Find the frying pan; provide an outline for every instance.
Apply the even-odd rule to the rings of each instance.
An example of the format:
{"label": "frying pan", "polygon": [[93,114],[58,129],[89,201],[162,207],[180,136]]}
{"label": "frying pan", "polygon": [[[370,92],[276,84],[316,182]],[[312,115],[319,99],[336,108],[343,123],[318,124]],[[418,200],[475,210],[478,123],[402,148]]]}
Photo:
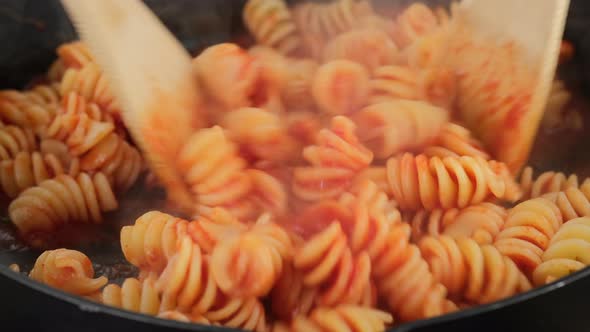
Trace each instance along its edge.
{"label": "frying pan", "polygon": [[[116,309],[75,297],[29,279],[25,274],[12,272],[7,268],[7,264],[18,263],[24,271],[29,271],[39,253],[20,245],[7,218],[0,218],[0,331],[153,331],[160,332],[185,331],[233,331],[225,328],[195,325],[166,320]],[[390,332],[405,332],[520,331],[531,330],[539,332],[560,331],[590,331],[590,319],[586,294],[590,294],[590,269],[585,269],[559,281],[506,300],[440,317],[397,326]],[[0,88],[23,88],[36,75],[46,70],[55,57],[54,50],[60,44],[77,38],[58,0],[1,0],[0,5]],[[195,53],[209,45],[229,40],[243,32],[241,13],[245,0],[196,1],[192,0],[146,0],[146,2],[188,49]],[[69,247],[81,250],[92,258],[97,272],[117,282],[138,272],[126,263],[119,249],[118,232],[122,224],[130,224],[147,209],[158,209],[162,193],[147,193],[138,186],[121,200],[122,211],[106,216],[108,222],[89,236],[83,231],[72,233],[74,241]],[[590,95],[590,2],[583,0],[572,0],[565,37],[572,42],[576,51],[574,58],[559,68],[558,75],[577,96],[570,106],[583,110],[590,109],[586,96]],[[539,171],[554,169],[590,176],[590,154],[585,144],[589,140],[590,130],[542,132],[537,139],[530,163]],[[403,6],[411,1],[381,0],[377,2]],[[584,124],[590,124],[589,112],[583,112]],[[444,4],[449,1],[422,0],[430,4]]]}

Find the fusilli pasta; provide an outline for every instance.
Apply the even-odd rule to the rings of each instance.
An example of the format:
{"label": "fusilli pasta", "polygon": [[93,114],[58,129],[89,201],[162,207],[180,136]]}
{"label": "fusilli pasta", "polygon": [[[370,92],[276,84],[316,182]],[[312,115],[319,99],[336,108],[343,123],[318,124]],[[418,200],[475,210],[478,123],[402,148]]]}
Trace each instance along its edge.
{"label": "fusilli pasta", "polygon": [[385,31],[375,28],[365,28],[361,29],[357,29],[338,35],[325,46],[322,56],[324,62],[336,60],[349,60],[364,65],[367,70],[371,71],[381,66],[391,64],[397,62],[399,57],[398,51],[396,45],[390,38]]}
{"label": "fusilli pasta", "polygon": [[0,119],[3,123],[12,124],[28,130],[35,130],[36,132],[43,133],[44,129],[50,122],[57,112],[57,105],[53,103],[49,103],[45,100],[41,101],[38,97],[44,98],[37,93],[29,92],[28,94],[13,90],[4,90],[0,92]]}
{"label": "fusilli pasta", "polygon": [[26,235],[37,232],[50,232],[65,224],[72,222],[91,223],[102,223],[102,213],[116,209],[118,204],[111,187],[105,175],[98,173],[92,176],[82,173],[75,177],[63,174],[51,179],[43,181],[38,185],[25,190],[14,200],[9,205],[9,216],[21,234]]}
{"label": "fusilli pasta", "polygon": [[420,37],[432,31],[438,27],[438,19],[434,12],[428,7],[422,3],[414,3],[407,8],[396,18],[395,27],[393,30],[393,39],[399,47],[404,48],[411,44]]}
{"label": "fusilli pasta", "polygon": [[156,289],[154,280],[148,278],[142,281],[140,281],[134,278],[128,278],[119,286],[115,284],[110,284],[103,288],[100,299],[103,304],[135,312],[154,315],[158,314],[160,307],[160,300],[159,295]]}
{"label": "fusilli pasta", "polygon": [[253,106],[251,98],[254,93],[260,78],[261,68],[260,64],[254,60],[255,58],[235,44],[225,43],[209,47],[193,60],[193,68],[198,77],[202,87],[215,101],[221,105],[223,111],[230,111],[240,107],[246,107]]}
{"label": "fusilli pasta", "polygon": [[[346,236],[338,222],[335,222],[323,231],[312,237],[296,251],[294,258],[295,267],[304,271],[304,284],[310,287],[320,287],[321,291],[318,295],[318,304],[330,306],[341,304],[362,304],[369,294],[373,292],[370,281],[371,263],[368,254],[364,252],[354,256],[347,244]],[[364,305],[371,305],[370,301]]]}
{"label": "fusilli pasta", "polygon": [[425,146],[432,142],[439,134],[448,117],[444,110],[421,101],[401,100],[383,102],[371,105],[356,113],[352,118],[358,126],[358,134],[360,141],[372,151],[376,158],[384,159],[403,151],[416,150]]}
{"label": "fusilli pasta", "polygon": [[33,131],[26,129],[21,129],[20,127],[8,125],[0,128],[0,160],[9,160],[14,158],[21,152],[31,152],[37,149],[37,145]]}
{"label": "fusilli pasta", "polygon": [[401,208],[417,210],[423,208],[429,210],[440,208],[446,209],[456,207],[462,208],[472,204],[480,203],[490,198],[505,198],[507,179],[496,174],[488,162],[480,158],[468,157],[447,157],[443,158],[435,157],[429,158],[423,155],[414,156],[410,154],[404,154],[403,156],[391,158],[387,161],[387,168],[388,178],[393,194],[393,198],[399,203]]}
{"label": "fusilli pasta", "polygon": [[361,18],[373,15],[373,11],[371,5],[366,1],[342,0],[337,0],[329,3],[322,4],[307,2],[301,4],[293,8],[292,13],[294,21],[301,34],[302,39],[308,53],[313,57],[319,57],[326,42],[330,40],[341,33],[351,30],[358,25]]}
{"label": "fusilli pasta", "polygon": [[551,171],[542,173],[535,178],[533,178],[533,169],[530,167],[526,167],[523,171],[520,177],[520,186],[523,192],[523,199],[527,199],[539,197],[545,194],[558,192],[566,190],[569,188],[579,188],[578,177],[574,174],[567,176],[564,173]]}
{"label": "fusilli pasta", "polygon": [[346,190],[357,173],[367,167],[371,162],[373,157],[372,153],[358,142],[355,132],[355,125],[351,120],[345,117],[339,116],[333,118],[331,129],[322,129],[318,135],[317,145],[306,147],[303,152],[303,156],[312,165],[308,167],[299,167],[294,170],[293,191],[299,198],[309,201],[314,201],[337,196]]}
{"label": "fusilli pasta", "polygon": [[11,160],[6,160],[0,161],[0,183],[3,191],[8,197],[13,198],[26,189],[39,184],[43,181],[57,176],[63,174],[67,174],[75,177],[79,172],[79,162],[76,158],[69,166],[62,164],[60,160],[55,156],[50,154],[44,155],[38,152],[20,152]]}
{"label": "fusilli pasta", "polygon": [[[284,262],[289,261],[293,253],[292,243],[287,233],[277,225],[270,223],[266,224],[256,225],[250,230],[230,239],[226,239],[215,246],[210,259],[213,276],[220,289],[225,293],[241,298],[266,296],[282,273]],[[240,263],[236,267],[236,261]]]}
{"label": "fusilli pasta", "polygon": [[252,169],[247,171],[252,181],[252,189],[249,195],[250,199],[260,210],[274,213],[276,215],[284,215],[288,209],[288,197],[287,190],[283,184],[275,177],[263,171]]}
{"label": "fusilli pasta", "polygon": [[527,279],[511,259],[503,255],[492,245],[480,245],[473,240],[465,238],[456,240],[443,235],[439,237],[426,237],[420,241],[420,247],[422,254],[429,265],[434,277],[447,287],[451,296],[455,296],[479,303],[489,303],[515,294],[520,291],[527,291],[532,287]]}
{"label": "fusilli pasta", "polygon": [[137,219],[133,225],[122,227],[120,234],[120,242],[122,251],[127,261],[143,270],[152,270],[159,273],[163,270],[171,256],[175,253],[179,237],[186,233],[188,221],[163,213],[156,211],[151,211],[144,214]]}
{"label": "fusilli pasta", "polygon": [[[191,62],[199,99],[193,106],[206,109],[206,117],[182,143],[161,136],[141,143],[158,151],[144,156],[168,161],[168,167],[145,162],[126,127],[135,125],[121,115],[121,108],[104,72],[84,42],[74,41],[57,47],[57,58],[43,77],[31,81],[24,90],[0,90],[0,189],[11,201],[7,211],[20,240],[37,249],[61,244],[72,235],[85,243],[97,240],[81,232],[95,229],[107,212],[117,209],[120,198],[125,208],[149,203],[123,196],[146,171],[141,190],[160,189],[167,192],[167,212],[182,206],[182,217],[157,211],[146,212],[119,232],[120,248],[129,265],[123,270],[101,263],[100,270],[116,280],[109,285],[106,277],[95,278],[91,261],[81,252],[64,249],[43,252],[29,277],[90,300],[118,308],[176,321],[271,332],[344,331],[382,332],[393,323],[428,318],[503,299],[560,278],[590,265],[590,181],[550,171],[535,178],[530,167],[514,180],[528,156],[538,119],[529,112],[535,79],[516,42],[479,39],[460,14],[458,4],[432,9],[420,3],[379,9],[379,16],[369,0],[332,0],[322,3],[308,1],[294,5],[286,0],[247,0],[241,16],[249,35],[203,49]],[[555,80],[544,124],[556,130],[566,104],[575,106],[561,81]],[[165,107],[146,129],[167,116]],[[579,129],[580,115],[573,120]]]}
{"label": "fusilli pasta", "polygon": [[344,115],[353,113],[359,110],[366,102],[369,95],[370,86],[369,79],[369,73],[364,67],[357,63],[347,60],[335,60],[322,65],[318,68],[313,79],[311,91],[317,106],[324,112],[330,115]]}
{"label": "fusilli pasta", "polygon": [[406,224],[397,224],[390,230],[386,244],[380,264],[375,264],[373,268],[379,294],[383,297],[385,302],[396,316],[403,321],[412,320],[436,316],[456,309],[455,305],[447,299],[447,289],[435,279],[416,245],[409,243],[410,233],[410,227]]}
{"label": "fusilli pasta", "polygon": [[29,275],[32,279],[73,294],[80,295],[90,295],[97,292],[108,282],[107,278],[103,276],[94,279],[94,271],[92,263],[88,257],[79,251],[66,249],[62,249],[50,250],[43,252],[37,259],[34,266]]}
{"label": "fusilli pasta", "polygon": [[467,156],[482,158],[486,160],[490,159],[489,154],[484,149],[482,144],[472,136],[469,130],[460,125],[453,123],[447,123],[443,126],[439,135],[434,144],[425,148],[423,153],[430,157],[436,156],[441,158]]}
{"label": "fusilli pasta", "polygon": [[551,239],[562,224],[562,216],[557,206],[550,201],[544,198],[536,198],[524,202],[517,205],[509,211],[503,229],[496,237],[494,245],[502,254],[509,257],[522,269],[527,273],[531,272],[540,264],[543,253],[547,248]]}
{"label": "fusilli pasta", "polygon": [[542,263],[537,266],[533,272],[532,279],[535,285],[541,285],[548,283],[582,269],[590,264],[590,233],[590,218],[584,217],[580,217],[569,221],[560,228],[551,239],[548,247],[542,255]]}
{"label": "fusilli pasta", "polygon": [[371,91],[368,103],[371,105],[383,102],[400,99],[411,100],[417,100],[424,99],[424,93],[422,85],[420,81],[420,75],[419,71],[410,67],[397,65],[389,65],[376,68],[373,72],[370,84]]}
{"label": "fusilli pasta", "polygon": [[258,331],[266,331],[266,325],[264,308],[258,300],[252,297],[243,299],[231,298],[221,292],[213,277],[210,257],[202,254],[198,245],[194,244],[190,238],[184,236],[180,241],[177,253],[171,258],[156,284],[157,288],[162,294],[162,301],[161,310],[171,310],[177,308],[182,312],[190,312],[194,314],[201,314],[211,322],[216,322],[229,327]]}
{"label": "fusilli pasta", "polygon": [[245,24],[260,44],[266,45],[275,48],[280,52],[287,55],[296,53],[300,51],[301,45],[300,37],[290,12],[286,4],[283,0],[249,0],[244,7],[243,15]]}
{"label": "fusilli pasta", "polygon": [[579,188],[571,187],[560,192],[554,193],[549,193],[543,196],[542,196],[555,204],[561,213],[564,221],[565,222],[574,218],[590,216],[590,181],[585,181]]}
{"label": "fusilli pasta", "polygon": [[[281,118],[277,115],[258,108],[241,108],[225,114],[221,123],[223,127],[228,133],[228,138],[240,145],[241,150],[247,155],[251,155],[258,159],[274,162],[281,162],[288,161],[296,153],[300,150],[298,144],[288,133],[287,128]],[[256,131],[252,131],[251,128],[256,128]]]}
{"label": "fusilli pasta", "polygon": [[316,331],[320,332],[337,331],[366,332],[373,332],[384,331],[387,325],[391,324],[393,320],[392,316],[385,312],[379,310],[351,305],[341,305],[333,308],[317,308],[311,313],[309,317],[299,316],[294,319],[290,327],[283,330],[274,329],[273,332],[288,331],[293,332]]}
{"label": "fusilli pasta", "polygon": [[64,44],[63,44],[56,49],[57,53],[64,66],[67,68],[72,68],[79,69],[83,67],[88,64],[95,63],[95,60],[87,46],[81,41],[76,41]]}
{"label": "fusilli pasta", "polygon": [[179,168],[185,176],[185,180],[194,194],[198,204],[197,211],[206,210],[213,207],[223,207],[229,210],[241,219],[246,219],[252,215],[254,209],[252,203],[246,198],[252,187],[252,181],[244,171],[247,165],[246,161],[238,155],[236,146],[231,141],[227,139],[221,127],[216,126],[208,129],[201,129],[192,136],[180,153],[178,161]]}
{"label": "fusilli pasta", "polygon": [[303,272],[295,268],[292,263],[288,263],[283,266],[283,270],[281,275],[275,284],[270,294],[271,306],[272,313],[281,320],[289,321],[297,315],[307,315],[315,306],[318,291],[317,287],[310,287],[305,285],[303,281]]}

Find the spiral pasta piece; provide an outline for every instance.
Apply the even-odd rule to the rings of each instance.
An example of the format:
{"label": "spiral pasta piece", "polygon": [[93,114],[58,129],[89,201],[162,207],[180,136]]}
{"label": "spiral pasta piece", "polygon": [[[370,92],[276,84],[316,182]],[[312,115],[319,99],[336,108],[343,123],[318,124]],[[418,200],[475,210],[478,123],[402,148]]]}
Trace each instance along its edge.
{"label": "spiral pasta piece", "polygon": [[563,218],[564,222],[576,218],[590,216],[590,181],[586,180],[579,188],[571,187],[560,192],[554,193],[549,193],[542,196],[555,204],[558,208]]}
{"label": "spiral pasta piece", "polygon": [[304,279],[304,284],[310,287],[321,287],[322,290],[317,301],[322,305],[332,306],[338,304],[360,304],[371,286],[370,282],[371,266],[370,257],[364,252],[354,256],[347,244],[347,238],[339,223],[335,221],[328,228],[312,237],[296,251],[294,258],[294,266],[303,271]]}
{"label": "spiral pasta piece", "polygon": [[480,203],[490,198],[506,198],[508,181],[512,180],[495,173],[491,163],[480,158],[468,157],[447,157],[443,158],[435,157],[429,158],[423,155],[414,156],[410,154],[404,154],[403,156],[391,158],[387,161],[387,170],[389,183],[393,193],[393,197],[399,204],[402,209],[409,209],[416,210],[421,209],[432,210],[436,208],[448,209],[455,207],[463,208],[471,204]]}
{"label": "spiral pasta piece", "polygon": [[51,116],[60,102],[59,85],[55,83],[51,83],[49,84],[40,84],[36,85],[28,90],[22,92],[28,99],[32,101],[38,105],[43,106],[48,108],[49,115]]}
{"label": "spiral pasta piece", "polygon": [[300,167],[295,169],[292,189],[295,195],[301,199],[308,201],[315,201],[336,196],[347,190],[356,174],[366,168],[372,161],[373,153],[360,144],[355,134],[355,125],[349,118],[338,116],[332,119],[331,130],[324,129],[319,132],[316,145],[306,147],[303,152],[303,157],[312,165],[308,167]]}
{"label": "spiral pasta piece", "polygon": [[75,116],[85,113],[93,120],[115,124],[117,131],[122,133],[123,129],[118,121],[114,118],[112,114],[106,112],[100,107],[97,104],[87,101],[86,98],[76,92],[72,91],[65,95],[61,100],[61,109],[57,114],[66,117],[63,122],[72,121]]}
{"label": "spiral pasta piece", "polygon": [[385,192],[381,191],[375,183],[367,180],[360,184],[354,193],[346,193],[341,196],[339,202],[343,206],[350,207],[352,214],[352,218],[348,219],[340,220],[343,228],[348,238],[350,247],[354,253],[359,253],[365,251],[369,254],[372,263],[377,265],[381,263],[379,260],[389,238],[387,236],[392,227],[396,224],[401,222],[401,216],[396,207],[396,203],[390,200]]}
{"label": "spiral pasta piece", "polygon": [[579,183],[577,175],[573,174],[567,177],[564,173],[551,171],[542,173],[535,178],[533,178],[533,169],[530,167],[526,167],[523,171],[520,177],[520,187],[522,188],[523,194],[522,199],[536,198],[548,193],[552,193],[564,191],[570,188],[579,188]]}
{"label": "spiral pasta piece", "polygon": [[88,257],[79,251],[60,248],[60,249],[44,251],[36,260],[34,266],[29,275],[31,279],[35,280],[75,295],[86,296],[98,292],[109,280],[103,276],[94,279],[94,271],[92,263]]}
{"label": "spiral pasta piece", "polygon": [[101,172],[106,175],[117,191],[126,191],[135,183],[144,167],[143,160],[138,150],[127,143],[124,138],[115,132],[115,123],[113,119],[105,116],[92,104],[88,104],[82,96],[70,92],[62,101],[62,111],[54,120],[46,132],[51,139],[63,142],[68,146],[69,153],[80,158],[80,166],[83,171],[90,172]]}
{"label": "spiral pasta piece", "polygon": [[8,208],[10,218],[21,234],[26,235],[38,232],[50,232],[65,224],[72,222],[87,223],[102,223],[102,213],[112,211],[119,206],[106,176],[101,173],[97,173],[92,176],[85,173],[81,173],[75,177],[63,174],[51,179],[43,181],[38,185],[25,190],[14,200],[10,204]]}
{"label": "spiral pasta piece", "polygon": [[177,253],[170,259],[156,284],[157,288],[162,294],[161,311],[176,310],[183,312],[189,312],[193,314],[200,314],[210,321],[230,327],[256,331],[266,331],[265,311],[263,306],[257,299],[252,297],[243,299],[230,298],[221,292],[213,277],[212,270],[212,263],[209,256],[203,255],[198,245],[194,243],[189,237],[183,237],[180,241]]}
{"label": "spiral pasta piece", "polygon": [[292,60],[285,65],[290,69],[285,83],[282,87],[281,93],[282,99],[287,109],[308,110],[315,108],[315,102],[313,98],[311,89],[313,79],[319,66],[317,62],[307,59],[301,60]]}
{"label": "spiral pasta piece", "polygon": [[375,28],[363,28],[346,32],[336,37],[325,46],[322,56],[324,62],[336,60],[349,60],[363,65],[367,70],[372,71],[381,66],[388,65],[396,62],[399,57],[397,47],[385,31]]}
{"label": "spiral pasta piece", "polygon": [[187,230],[188,234],[194,242],[198,244],[201,250],[206,253],[211,253],[217,244],[225,239],[228,239],[247,231],[249,226],[238,219],[227,210],[220,208],[214,208],[202,214],[195,220],[189,223]]}
{"label": "spiral pasta piece", "polygon": [[93,56],[85,43],[80,41],[73,41],[75,42],[66,43],[59,46],[56,51],[60,59],[65,67],[78,69],[83,67],[88,64],[95,63],[94,57]]}
{"label": "spiral pasta piece", "polygon": [[465,237],[474,239],[478,244],[488,244],[492,243],[498,233],[502,230],[507,214],[506,209],[498,205],[487,202],[471,205],[463,209],[459,209],[455,208],[446,210],[436,209],[431,211],[421,210],[406,218],[412,227],[412,241],[417,242],[422,238],[426,236],[431,236],[436,237],[444,234],[453,238],[460,238]]}
{"label": "spiral pasta piece", "polygon": [[380,255],[379,263],[374,264],[373,273],[377,286],[377,290],[391,310],[393,314],[398,316],[402,321],[406,321],[437,316],[456,309],[455,305],[446,298],[447,294],[446,288],[434,278],[427,263],[422,256],[418,247],[409,243],[410,229],[408,224],[402,223],[393,226],[388,235],[388,240]]}
{"label": "spiral pasta piece", "polygon": [[391,193],[390,187],[388,182],[386,168],[383,166],[371,166],[360,172],[357,175],[353,181],[353,185],[351,187],[351,191],[355,192],[366,180],[370,181],[376,184],[380,191],[384,192],[390,197]]}
{"label": "spiral pasta piece", "polygon": [[65,72],[66,68],[62,60],[60,59],[56,59],[50,66],[46,73],[46,77],[49,82],[59,84]]}
{"label": "spiral pasta piece", "polygon": [[100,69],[95,63],[91,62],[86,64],[78,69],[72,67],[66,70],[61,81],[60,92],[61,96],[66,96],[71,92],[75,92],[87,99],[89,101],[96,104],[107,112],[118,116],[121,112],[118,102],[112,92],[108,82],[105,76]]}
{"label": "spiral pasta piece", "polygon": [[290,55],[297,53],[301,47],[301,41],[296,27],[286,3],[282,0],[249,0],[244,7],[243,15],[245,24],[259,43],[276,49],[283,54]]}
{"label": "spiral pasta piece", "polygon": [[115,133],[110,133],[80,157],[80,166],[83,171],[90,172],[101,172],[105,174],[116,190],[122,192],[126,191],[134,185],[144,169],[144,164],[143,159],[138,149],[132,146],[124,139]]}
{"label": "spiral pasta piece", "polygon": [[569,221],[560,228],[551,239],[548,247],[543,254],[542,258],[543,262],[535,268],[532,275],[532,279],[535,285],[539,286],[553,281],[568,275],[582,269],[590,264],[590,225],[590,218],[586,217],[581,217]]}
{"label": "spiral pasta piece", "polygon": [[302,40],[309,54],[313,57],[320,57],[323,47],[329,40],[342,33],[350,30],[359,25],[363,17],[374,15],[371,5],[366,1],[342,0],[338,0],[323,4],[307,2],[297,6],[292,9],[292,15],[298,31],[300,31]]}
{"label": "spiral pasta piece", "polygon": [[262,46],[254,46],[247,51],[252,56],[260,66],[260,78],[250,97],[251,104],[258,107],[261,107],[273,113],[285,113],[285,111],[302,110],[309,110],[315,107],[313,98],[311,92],[311,86],[312,80],[319,65],[316,61],[306,58],[291,58],[284,56],[270,48]]}
{"label": "spiral pasta piece", "polygon": [[193,68],[203,88],[215,101],[221,105],[223,111],[230,111],[242,107],[248,107],[253,106],[251,98],[254,94],[261,75],[261,64],[255,60],[255,58],[237,45],[229,43],[224,43],[209,47],[193,60]]}
{"label": "spiral pasta piece", "polygon": [[281,275],[275,284],[270,294],[271,310],[274,315],[281,320],[290,321],[298,315],[307,315],[315,306],[318,291],[317,287],[309,287],[304,284],[302,271],[295,268],[292,262],[284,265]]}
{"label": "spiral pasta piece", "polygon": [[175,253],[179,237],[187,232],[188,221],[157,211],[151,211],[144,214],[137,219],[133,225],[122,227],[120,234],[120,242],[122,251],[127,261],[143,270],[152,271],[159,273],[163,270],[171,256]]}
{"label": "spiral pasta piece", "polygon": [[461,209],[455,208],[446,210],[438,209],[429,211],[427,210],[421,210],[409,215],[404,218],[411,226],[411,240],[415,243],[419,242],[423,237],[430,236],[437,237],[442,235],[445,229],[454,222],[461,211]]}
{"label": "spiral pasta piece", "polygon": [[192,323],[210,325],[220,325],[211,322],[200,314],[191,314],[183,313],[173,310],[165,311],[159,313],[156,317],[170,320],[174,320],[187,323]]}
{"label": "spiral pasta piece", "polygon": [[421,101],[401,100],[383,102],[371,105],[356,113],[352,118],[358,126],[358,134],[360,141],[372,151],[377,158],[384,159],[402,151],[415,150],[425,146],[434,140],[438,135],[448,118],[447,114],[444,110]]}
{"label": "spiral pasta piece", "polygon": [[103,304],[130,311],[146,314],[154,315],[158,314],[160,307],[160,299],[157,291],[155,287],[155,281],[150,278],[141,281],[134,278],[127,278],[120,286],[113,284],[107,285],[102,291],[100,299]]}
{"label": "spiral pasta piece", "polygon": [[285,121],[287,125],[289,134],[299,142],[304,145],[311,145],[316,143],[317,134],[322,128],[321,117],[316,113],[305,111],[288,112],[285,117]]}
{"label": "spiral pasta piece", "polygon": [[424,100],[424,92],[420,80],[420,75],[419,71],[411,67],[396,65],[387,65],[379,67],[374,70],[370,83],[371,90],[368,104],[371,105],[383,102],[400,99],[409,100]]}
{"label": "spiral pasta piece", "polygon": [[393,39],[400,48],[404,48],[411,44],[420,37],[436,29],[439,25],[438,18],[432,10],[423,3],[414,3],[407,8],[396,18],[395,27],[393,31]]}
{"label": "spiral pasta piece", "polygon": [[386,330],[386,326],[393,323],[393,317],[386,312],[375,309],[351,305],[341,305],[333,308],[321,307],[316,309],[307,317],[301,315],[296,317],[289,328],[283,327],[285,330],[279,330],[275,327],[274,332],[288,331],[293,332],[315,331],[326,332],[346,331],[357,332],[378,332]]}
{"label": "spiral pasta piece", "polygon": [[[431,17],[429,22],[422,22],[426,25],[431,25],[427,32],[425,32],[415,38],[408,46],[404,48],[402,53],[408,65],[414,68],[420,68],[428,70],[434,68],[447,67],[447,59],[449,48],[448,46],[452,40],[453,36],[453,31],[447,21],[438,17],[439,26],[433,27]],[[395,36],[394,39],[401,37],[399,32],[397,31],[398,27],[394,24],[393,32],[390,34]],[[443,13],[446,10],[442,9]]]}
{"label": "spiral pasta piece", "polygon": [[[281,118],[277,115],[258,108],[241,108],[228,113],[223,118],[221,125],[228,131],[228,136],[231,140],[239,145],[246,155],[252,155],[253,157],[272,162],[286,162],[293,158],[293,155],[299,152],[299,146],[295,140],[288,134],[287,128]],[[255,132],[251,128],[256,128]]]}
{"label": "spiral pasta piece", "polygon": [[0,119],[3,123],[12,124],[22,128],[31,128],[37,131],[42,132],[57,112],[57,105],[48,103],[40,100],[36,98],[37,94],[25,93],[14,90],[4,90],[0,92]]}
{"label": "spiral pasta piece", "polygon": [[0,161],[0,184],[4,193],[10,198],[14,198],[21,192],[26,189],[39,184],[43,181],[57,176],[63,174],[67,174],[71,176],[76,176],[79,171],[79,163],[77,159],[71,163],[69,168],[62,164],[60,160],[55,156],[50,154],[44,155],[38,152],[20,152],[11,160],[6,160]]}
{"label": "spiral pasta piece", "polygon": [[547,248],[551,239],[562,224],[562,215],[556,205],[544,198],[536,198],[524,202],[517,205],[509,211],[503,229],[496,237],[494,245],[502,254],[511,258],[521,269],[527,273],[532,272],[541,262],[543,253]]}
{"label": "spiral pasta piece", "polygon": [[313,79],[311,90],[313,96],[316,104],[324,113],[331,115],[344,115],[353,113],[359,110],[366,102],[369,95],[370,86],[369,75],[368,71],[358,63],[347,60],[335,60],[324,64],[318,68]]}
{"label": "spiral pasta piece", "polygon": [[274,223],[255,225],[252,229],[233,238],[222,241],[215,246],[210,259],[213,276],[218,286],[224,293],[243,298],[265,296],[271,289],[281,274],[285,262],[290,260],[293,253],[293,247],[290,237],[282,228]]}
{"label": "spiral pasta piece", "polygon": [[469,130],[462,126],[454,123],[446,123],[443,127],[438,137],[435,141],[433,145],[426,147],[423,152],[427,156],[432,157],[436,156],[441,158],[467,156],[481,158],[487,160],[491,159],[490,155],[485,150],[481,142],[480,142],[472,136]]}
{"label": "spiral pasta piece", "polygon": [[435,105],[450,111],[454,109],[457,96],[457,73],[446,66],[437,66],[439,67],[428,68],[423,71],[421,77],[421,83],[423,92],[426,100]]}
{"label": "spiral pasta piece", "polygon": [[496,301],[513,295],[521,291],[529,290],[531,286],[526,278],[511,259],[503,255],[492,245],[480,245],[470,238],[453,239],[444,235],[439,237],[427,237],[420,241],[420,249],[424,258],[428,263],[435,278],[448,288],[450,295],[469,300],[481,304]]}
{"label": "spiral pasta piece", "polygon": [[445,228],[443,234],[455,238],[467,237],[473,239],[479,244],[491,244],[503,228],[507,217],[507,212],[504,207],[488,202],[473,205],[461,210],[451,223]]}
{"label": "spiral pasta piece", "polygon": [[64,165],[68,165],[72,163],[75,158],[69,152],[68,146],[63,142],[59,140],[53,139],[42,139],[39,145],[39,150],[41,154],[46,155],[50,154],[56,156],[60,162]]}
{"label": "spiral pasta piece", "polygon": [[120,236],[121,249],[127,261],[144,271],[152,271],[158,274],[162,272],[170,258],[176,253],[178,242],[184,236],[188,236],[204,251],[210,253],[219,240],[225,237],[245,231],[245,226],[235,220],[225,211],[215,208],[207,217],[203,216],[192,222],[157,211],[151,211],[144,214],[137,219],[133,225],[125,226],[121,229]]}
{"label": "spiral pasta piece", "polygon": [[[86,112],[86,107],[72,107],[71,98],[64,98],[62,102],[63,104],[62,112],[58,114],[48,128],[47,132],[48,138],[56,139],[65,142],[68,146],[72,155],[79,156],[85,153],[114,131],[114,124],[94,119]],[[76,102],[83,100],[76,100]]]}
{"label": "spiral pasta piece", "polygon": [[275,215],[283,215],[287,212],[288,206],[288,197],[287,190],[283,184],[275,177],[266,172],[259,170],[252,169],[247,171],[252,181],[252,189],[248,197],[259,210],[273,213]]}
{"label": "spiral pasta piece", "polygon": [[253,207],[247,196],[253,186],[251,180],[244,171],[246,167],[246,161],[239,156],[235,145],[225,137],[223,130],[219,126],[200,130],[192,136],[183,148],[179,155],[178,164],[180,170],[185,176],[185,180],[194,194],[198,205],[197,212],[209,209],[213,207],[222,207],[227,209],[240,219],[247,219],[254,212]]}
{"label": "spiral pasta piece", "polygon": [[9,125],[10,126],[0,127],[0,160],[8,160],[13,159],[21,152],[31,152],[35,150],[37,146],[34,134],[31,130],[26,129],[22,129],[18,127]]}

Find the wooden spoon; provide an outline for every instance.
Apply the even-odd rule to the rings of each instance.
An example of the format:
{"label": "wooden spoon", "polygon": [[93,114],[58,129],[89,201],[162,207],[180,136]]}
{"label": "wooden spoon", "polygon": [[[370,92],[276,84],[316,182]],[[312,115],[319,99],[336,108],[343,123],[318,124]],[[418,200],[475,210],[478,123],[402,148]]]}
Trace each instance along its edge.
{"label": "wooden spoon", "polygon": [[465,123],[484,143],[491,151],[495,158],[506,163],[513,173],[517,173],[527,160],[542,117],[552,83],[559,55],[560,45],[570,0],[464,0],[456,7],[454,31],[451,36],[454,45],[451,60],[460,73],[458,95],[459,116]]}
{"label": "wooden spoon", "polygon": [[190,55],[141,0],[61,0],[73,22],[81,38],[89,47],[110,83],[114,93],[122,106],[124,119],[133,137],[142,150],[152,169],[167,190],[169,197],[173,204],[185,211],[190,212],[193,204],[191,196],[175,166],[177,154],[192,133],[205,125],[197,81],[192,72]]}

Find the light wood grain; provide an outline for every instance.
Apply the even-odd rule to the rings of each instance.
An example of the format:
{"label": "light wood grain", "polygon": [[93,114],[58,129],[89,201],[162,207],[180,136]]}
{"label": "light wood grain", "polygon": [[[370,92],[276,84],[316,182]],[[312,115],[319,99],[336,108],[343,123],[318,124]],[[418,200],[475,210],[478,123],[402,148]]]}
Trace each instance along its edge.
{"label": "light wood grain", "polygon": [[140,0],[61,0],[82,39],[88,45],[107,78],[122,106],[124,119],[134,139],[140,146],[149,162],[152,169],[167,188],[172,200],[189,210],[192,202],[180,176],[175,169],[175,159],[181,147],[195,130],[204,125],[200,110],[200,99],[196,80],[192,72],[190,55],[149,9]]}

